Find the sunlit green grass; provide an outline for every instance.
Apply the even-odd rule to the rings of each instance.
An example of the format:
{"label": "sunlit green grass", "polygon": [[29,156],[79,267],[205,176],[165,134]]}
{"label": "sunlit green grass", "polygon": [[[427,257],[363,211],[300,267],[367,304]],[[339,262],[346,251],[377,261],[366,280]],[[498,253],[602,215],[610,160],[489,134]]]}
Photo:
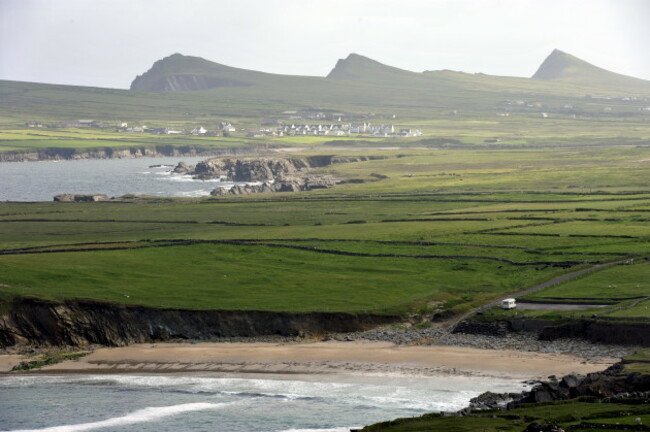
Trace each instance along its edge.
{"label": "sunlit green grass", "polygon": [[[3,296],[83,297],[160,307],[289,310],[376,311],[380,312],[449,311],[458,313],[590,264],[630,258],[641,259],[650,252],[647,230],[650,193],[643,181],[650,148],[623,148],[541,149],[488,151],[411,149],[407,150],[375,149],[354,153],[386,157],[375,160],[331,165],[318,171],[333,173],[343,179],[366,178],[365,182],[344,184],[325,190],[201,199],[156,199],[134,202],[73,203],[0,203],[0,249],[11,254],[18,248],[48,247],[47,253],[0,256]],[[112,251],[106,249],[151,246],[158,240],[226,240],[247,239],[243,245],[209,244]],[[567,297],[588,297],[595,288],[588,286],[571,289]],[[617,275],[603,272],[605,286],[616,285]],[[599,181],[591,179],[589,172],[606,172]],[[629,296],[629,286],[623,285],[617,298]],[[629,283],[643,276],[631,272]],[[314,150],[296,156],[324,154]]]}
{"label": "sunlit green grass", "polygon": [[559,299],[586,298],[607,300],[614,298],[628,298],[650,296],[650,264],[645,263],[634,265],[621,265],[590,274],[579,279],[567,282],[544,290],[525,298],[530,299],[536,299],[541,300],[555,298]]}
{"label": "sunlit green grass", "polygon": [[442,301],[464,298],[470,303],[495,296],[502,291],[509,291],[533,278],[543,277],[544,273],[528,268],[509,268],[506,274],[496,264],[485,261],[464,263],[451,260],[432,263],[424,260],[357,257],[333,255],[260,246],[236,246],[218,244],[117,251],[75,252],[35,255],[0,256],[0,291],[5,295],[26,294],[50,298],[87,298],[157,307],[170,307],[192,309],[266,310],[303,312],[314,311],[404,313],[414,302],[431,300]]}

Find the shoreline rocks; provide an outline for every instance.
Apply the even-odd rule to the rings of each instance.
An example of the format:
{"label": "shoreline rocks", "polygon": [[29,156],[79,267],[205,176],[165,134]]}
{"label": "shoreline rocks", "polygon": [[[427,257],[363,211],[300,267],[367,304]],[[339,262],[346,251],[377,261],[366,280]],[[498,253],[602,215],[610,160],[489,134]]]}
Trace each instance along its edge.
{"label": "shoreline rocks", "polygon": [[354,332],[343,334],[334,334],[328,335],[328,340],[347,341],[366,340],[370,341],[389,342],[398,345],[446,345],[486,349],[525,351],[547,353],[573,354],[591,360],[597,360],[603,358],[621,358],[637,351],[639,347],[608,344],[595,344],[585,340],[576,338],[566,338],[549,341],[539,340],[537,333],[529,332],[509,332],[500,336],[480,334],[454,333],[449,333],[443,329],[434,327],[421,329],[410,327],[383,326],[362,332]]}
{"label": "shoreline rocks", "polygon": [[489,410],[495,409],[504,410],[514,409],[524,404],[549,402],[584,397],[594,398],[605,403],[623,399],[634,399],[647,401],[650,397],[650,376],[638,373],[623,374],[624,362],[618,362],[605,370],[584,375],[572,373],[560,378],[549,376],[547,381],[539,382],[528,391],[520,393],[499,393],[486,392],[470,400],[468,407],[456,413],[458,415],[464,415],[472,411]]}
{"label": "shoreline rocks", "polygon": [[227,158],[214,158],[199,162],[191,173],[195,179],[205,180],[209,179],[226,177],[228,180],[236,182],[261,182],[273,180],[278,177],[291,176],[296,175],[299,171],[309,168],[309,164],[304,159],[288,158],[272,158],[263,157],[259,158],[243,158],[239,159]]}
{"label": "shoreline rocks", "polygon": [[295,192],[332,187],[339,182],[334,176],[325,174],[315,174],[310,172],[310,168],[330,165],[332,158],[328,157],[300,158],[285,158],[257,157],[255,158],[214,158],[199,162],[195,167],[191,167],[181,162],[174,168],[173,172],[192,175],[194,179],[207,180],[217,178],[235,182],[248,182],[253,184],[236,185],[229,188],[217,187],[211,192],[211,196],[238,195],[244,195],[256,193],[281,192]]}
{"label": "shoreline rocks", "polygon": [[105,194],[60,194],[54,196],[53,201],[58,202],[93,202],[108,201],[109,197]]}
{"label": "shoreline rocks", "polygon": [[122,159],[153,157],[193,157],[202,156],[209,157],[246,154],[261,154],[268,153],[268,149],[258,146],[236,147],[217,149],[213,147],[200,145],[185,145],[181,146],[165,145],[153,145],[151,146],[107,147],[95,147],[87,149],[80,149],[60,147],[50,147],[39,149],[15,150],[0,152],[0,162],[23,162],[46,161],[77,160]]}

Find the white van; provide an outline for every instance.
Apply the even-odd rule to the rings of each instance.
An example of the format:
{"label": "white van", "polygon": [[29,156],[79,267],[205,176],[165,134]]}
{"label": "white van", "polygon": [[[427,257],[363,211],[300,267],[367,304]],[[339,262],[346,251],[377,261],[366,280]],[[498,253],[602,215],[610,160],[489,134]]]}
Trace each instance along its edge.
{"label": "white van", "polygon": [[514,298],[505,298],[507,299],[503,299],[501,303],[501,308],[504,309],[512,309],[516,308],[516,302]]}

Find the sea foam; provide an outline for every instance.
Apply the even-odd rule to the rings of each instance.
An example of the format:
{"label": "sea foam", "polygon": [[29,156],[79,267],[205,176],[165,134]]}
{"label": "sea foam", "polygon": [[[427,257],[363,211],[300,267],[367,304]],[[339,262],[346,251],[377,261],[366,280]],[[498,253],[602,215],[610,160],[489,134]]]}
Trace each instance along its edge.
{"label": "sea foam", "polygon": [[56,426],[37,429],[28,429],[9,431],[4,432],[73,432],[86,431],[109,427],[116,427],[156,421],[165,418],[189,412],[222,408],[233,403],[188,403],[173,406],[155,407],[149,407],[139,410],[133,412],[124,416],[116,417],[100,421],[87,423]]}

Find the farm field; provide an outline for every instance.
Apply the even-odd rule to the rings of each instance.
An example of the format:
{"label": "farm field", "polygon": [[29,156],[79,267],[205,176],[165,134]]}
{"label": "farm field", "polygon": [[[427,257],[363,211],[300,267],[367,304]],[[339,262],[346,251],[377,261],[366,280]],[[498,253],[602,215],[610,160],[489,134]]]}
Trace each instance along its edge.
{"label": "farm field", "polygon": [[[333,165],[319,169],[346,179],[361,179],[324,190],[199,199],[128,198],[100,203],[0,203],[0,294],[6,301],[19,294],[50,298],[83,298],[167,308],[290,311],[366,312],[401,315],[413,319],[442,319],[572,271],[603,263],[634,259],[635,266],[616,266],[535,294],[537,300],[548,297],[579,298],[606,296],[613,305],[650,294],[645,261],[650,254],[650,231],[647,224],[650,192],[641,175],[648,170],[640,160],[650,159],[650,148],[577,148],[570,151],[539,149],[474,152],[463,150],[374,150],[364,153],[386,157],[376,160]],[[646,308],[627,308],[626,318],[650,316]],[[592,174],[596,167],[607,175]]]}

